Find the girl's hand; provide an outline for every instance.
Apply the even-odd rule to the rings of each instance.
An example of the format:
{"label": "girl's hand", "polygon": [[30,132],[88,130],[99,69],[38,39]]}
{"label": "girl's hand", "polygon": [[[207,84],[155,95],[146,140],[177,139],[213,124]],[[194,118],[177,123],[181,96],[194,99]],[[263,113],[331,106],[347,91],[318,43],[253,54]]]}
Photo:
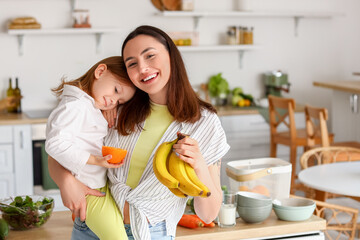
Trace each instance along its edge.
{"label": "girl's hand", "polygon": [[88,195],[92,195],[102,197],[104,196],[104,194],[97,190],[91,189],[73,177],[71,179],[70,177],[63,180],[67,182],[66,183],[67,187],[64,187],[60,188],[61,196],[64,206],[68,207],[76,217],[80,217],[80,220],[83,221],[86,219],[86,200],[85,196]]}
{"label": "girl's hand", "polygon": [[195,171],[207,169],[207,166],[203,157],[200,151],[197,141],[189,137],[186,137],[180,140],[175,144],[173,146],[174,151],[178,154],[178,157],[193,167]]}
{"label": "girl's hand", "polygon": [[108,127],[110,128],[114,126],[115,124],[117,113],[117,107],[112,108],[114,109],[108,110],[103,110],[102,112],[104,117],[107,121],[108,123]]}
{"label": "girl's hand", "polygon": [[118,168],[122,166],[123,162],[115,164],[107,162],[112,158],[112,155],[107,155],[103,157],[102,156],[98,156],[90,155],[89,160],[88,159],[87,164],[94,165],[96,165],[107,168]]}

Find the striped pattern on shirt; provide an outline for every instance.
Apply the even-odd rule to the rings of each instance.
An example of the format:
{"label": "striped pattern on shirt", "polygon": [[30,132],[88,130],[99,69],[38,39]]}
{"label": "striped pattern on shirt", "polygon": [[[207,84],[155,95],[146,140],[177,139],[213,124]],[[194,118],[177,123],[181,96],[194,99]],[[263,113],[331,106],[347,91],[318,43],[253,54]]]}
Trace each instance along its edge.
{"label": "striped pattern on shirt", "polygon": [[[156,146],[151,154],[143,174],[140,179],[138,186],[133,190],[125,184],[130,165],[129,161],[141,131],[136,131],[127,136],[120,136],[115,129],[111,129],[105,140],[105,145],[127,149],[128,153],[122,167],[115,169],[109,169],[108,174],[110,190],[122,213],[124,206],[126,200],[129,204],[130,223],[133,235],[136,240],[150,240],[149,222],[152,226],[162,221],[166,222],[167,235],[175,236],[177,224],[184,212],[186,204],[187,198],[181,198],[177,197],[169,191],[167,187],[160,183],[154,174],[152,163],[156,149],[163,142],[171,141],[177,137],[176,133],[179,131],[189,135],[198,142],[200,150],[208,166],[220,160],[226,154],[230,147],[227,143],[225,134],[217,115],[203,109],[201,118],[195,123],[180,123],[176,121],[172,122]],[[143,122],[140,126],[145,126]]]}

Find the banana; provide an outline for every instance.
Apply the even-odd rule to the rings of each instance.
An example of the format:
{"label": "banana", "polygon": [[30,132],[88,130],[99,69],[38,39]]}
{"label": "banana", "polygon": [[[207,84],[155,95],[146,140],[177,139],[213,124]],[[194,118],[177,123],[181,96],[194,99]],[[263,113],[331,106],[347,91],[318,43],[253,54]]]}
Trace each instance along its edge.
{"label": "banana", "polygon": [[179,181],[179,187],[178,187],[180,191],[190,196],[200,196],[203,192],[203,190],[201,189],[189,179],[185,169],[185,162],[176,156],[176,154],[172,151],[169,156],[168,162],[169,172],[173,177]]}
{"label": "banana", "polygon": [[207,186],[201,182],[197,175],[195,171],[188,163],[183,163],[185,164],[185,168],[187,175],[191,181],[195,184],[201,189],[203,190],[203,194],[202,192],[201,197],[208,197],[212,194],[211,193]]}
{"label": "banana", "polygon": [[172,193],[178,197],[184,198],[188,196],[189,195],[184,194],[182,191],[177,188],[168,188]]}
{"label": "banana", "polygon": [[178,188],[180,184],[178,180],[176,179],[168,172],[167,167],[167,160],[169,155],[172,151],[172,147],[177,141],[177,139],[174,140],[170,142],[165,142],[160,145],[156,151],[153,161],[153,169],[155,174],[159,181],[167,187],[170,188]]}

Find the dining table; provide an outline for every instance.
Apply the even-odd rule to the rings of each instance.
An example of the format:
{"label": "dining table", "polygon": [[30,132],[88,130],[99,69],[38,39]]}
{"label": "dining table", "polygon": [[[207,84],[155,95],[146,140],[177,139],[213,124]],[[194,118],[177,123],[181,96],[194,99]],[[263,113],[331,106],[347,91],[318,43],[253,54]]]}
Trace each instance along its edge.
{"label": "dining table", "polygon": [[323,164],[314,166],[301,170],[298,176],[298,178],[302,183],[315,190],[315,200],[326,201],[326,193],[328,192],[347,196],[359,201],[360,199],[360,161],[353,161],[351,162],[340,162],[327,164]]}

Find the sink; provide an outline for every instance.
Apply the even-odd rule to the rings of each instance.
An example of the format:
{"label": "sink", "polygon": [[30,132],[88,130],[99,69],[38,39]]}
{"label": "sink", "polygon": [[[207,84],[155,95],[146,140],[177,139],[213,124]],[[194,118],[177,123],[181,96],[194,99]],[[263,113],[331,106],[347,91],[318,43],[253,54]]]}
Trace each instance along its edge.
{"label": "sink", "polygon": [[32,110],[24,112],[29,118],[35,118],[33,119],[40,118],[48,118],[50,114],[53,109],[41,109],[37,110]]}

